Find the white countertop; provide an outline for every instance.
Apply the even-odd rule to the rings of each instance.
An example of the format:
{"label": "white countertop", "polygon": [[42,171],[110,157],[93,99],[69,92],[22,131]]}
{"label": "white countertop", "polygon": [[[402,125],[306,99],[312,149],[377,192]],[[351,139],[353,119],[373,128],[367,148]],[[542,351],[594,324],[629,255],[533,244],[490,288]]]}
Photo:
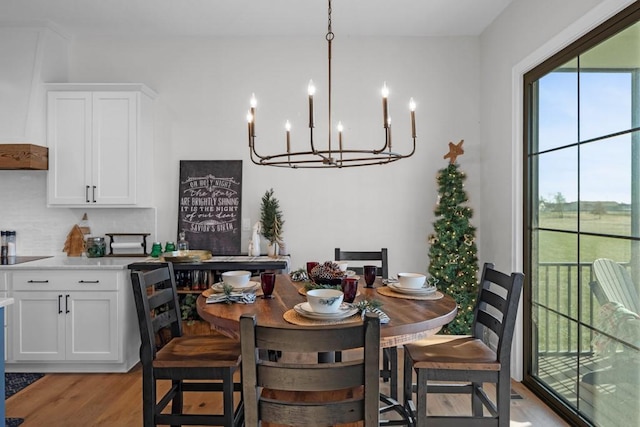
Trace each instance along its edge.
{"label": "white countertop", "polygon": [[12,298],[0,298],[0,308],[3,307],[14,304],[14,299]]}
{"label": "white countertop", "polygon": [[12,265],[0,265],[0,270],[42,269],[90,269],[94,268],[99,269],[126,269],[129,264],[146,259],[143,257],[101,257],[97,258],[77,257],[70,257],[63,255]]}

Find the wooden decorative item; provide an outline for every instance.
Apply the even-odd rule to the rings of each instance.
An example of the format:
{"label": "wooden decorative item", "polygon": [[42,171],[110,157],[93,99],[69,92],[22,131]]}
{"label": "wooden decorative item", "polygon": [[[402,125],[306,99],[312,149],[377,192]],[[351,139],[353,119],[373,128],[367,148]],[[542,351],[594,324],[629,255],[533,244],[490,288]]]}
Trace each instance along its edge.
{"label": "wooden decorative item", "polygon": [[64,246],[63,251],[66,252],[69,257],[77,257],[81,256],[84,250],[84,235],[82,231],[78,225],[74,225],[73,227],[67,236]]}
{"label": "wooden decorative item", "polygon": [[13,170],[17,169],[36,170],[48,170],[48,148],[31,144],[0,144],[0,170]]}

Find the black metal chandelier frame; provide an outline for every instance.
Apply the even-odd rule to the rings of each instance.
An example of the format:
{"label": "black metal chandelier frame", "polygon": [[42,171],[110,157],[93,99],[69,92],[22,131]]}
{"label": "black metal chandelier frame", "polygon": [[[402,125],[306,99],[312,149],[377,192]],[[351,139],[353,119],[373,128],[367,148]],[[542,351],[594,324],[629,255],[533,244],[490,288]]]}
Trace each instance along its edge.
{"label": "black metal chandelier frame", "polygon": [[251,160],[255,165],[294,168],[342,168],[389,164],[410,157],[415,153],[416,143],[415,105],[412,97],[409,103],[411,126],[412,149],[407,155],[392,151],[391,120],[389,116],[388,99],[388,89],[385,82],[382,91],[384,143],[380,148],[367,150],[346,148],[343,144],[343,130],[342,123],[338,122],[338,146],[332,148],[332,42],[335,36],[332,30],[332,1],[328,0],[328,28],[325,36],[328,48],[328,131],[327,148],[319,149],[314,142],[314,108],[313,99],[315,92],[315,87],[311,81],[308,88],[309,104],[309,151],[291,151],[291,143],[290,126],[288,120],[286,126],[286,152],[268,155],[262,155],[257,152],[255,145],[256,136],[255,129],[256,108],[257,102],[254,95],[251,99],[250,109],[247,115],[248,127],[248,140]]}

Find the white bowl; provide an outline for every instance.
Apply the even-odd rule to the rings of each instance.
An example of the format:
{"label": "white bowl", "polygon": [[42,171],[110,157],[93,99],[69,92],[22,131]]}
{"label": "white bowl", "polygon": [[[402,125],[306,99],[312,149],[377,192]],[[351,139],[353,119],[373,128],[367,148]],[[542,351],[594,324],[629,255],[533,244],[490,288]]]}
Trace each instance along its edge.
{"label": "white bowl", "polygon": [[343,300],[344,295],[342,291],[334,289],[314,289],[306,292],[307,299],[312,310],[317,313],[337,313]]}
{"label": "white bowl", "polygon": [[347,261],[332,261],[336,264],[337,264],[342,272],[346,272],[347,271],[348,263]]}
{"label": "white bowl", "polygon": [[418,273],[406,273],[398,273],[398,277],[399,281],[398,286],[405,288],[414,289],[422,288],[424,284],[426,279],[426,275]]}
{"label": "white bowl", "polygon": [[222,279],[225,284],[228,284],[235,288],[240,288],[254,285],[250,283],[251,271],[238,270],[236,271],[228,271],[222,273]]}

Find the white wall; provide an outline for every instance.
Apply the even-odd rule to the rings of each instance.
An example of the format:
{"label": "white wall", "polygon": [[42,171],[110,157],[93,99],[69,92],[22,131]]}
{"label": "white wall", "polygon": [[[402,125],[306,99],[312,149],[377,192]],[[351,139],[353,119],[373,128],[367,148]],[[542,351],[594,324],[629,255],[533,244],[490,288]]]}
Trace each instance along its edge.
{"label": "white wall", "polygon": [[[482,179],[481,198],[486,211],[480,218],[479,229],[483,230],[479,250],[487,260],[492,260],[498,269],[523,271],[522,237],[522,152],[522,77],[524,73],[540,63],[633,1],[629,0],[541,0],[537,1],[515,0],[492,24],[480,37],[481,77],[481,103]],[[512,363],[514,377],[522,380],[523,368],[522,307],[521,305],[514,344]]]}
{"label": "white wall", "polygon": [[[311,77],[318,87],[316,117],[318,142],[326,143],[326,41],[321,37],[305,39],[258,38],[145,40],[90,39],[76,40],[71,47],[70,80],[76,82],[143,82],[159,93],[156,103],[156,169],[155,180],[159,239],[163,241],[176,237],[179,159],[242,159],[244,176],[242,214],[252,224],[258,220],[260,198],[272,186],[285,214],[284,236],[292,256],[292,268],[302,267],[307,260],[332,260],[334,246],[352,250],[388,247],[391,274],[404,270],[427,271],[427,237],[431,229],[436,198],[435,172],[446,165],[447,142],[465,139],[466,154],[459,161],[469,177],[467,188],[472,206],[477,207],[480,186],[479,151],[479,63],[477,38],[335,39],[334,44],[334,121],[342,120],[345,125],[344,144],[360,142],[370,146],[382,146],[383,138],[380,89],[384,80],[391,89],[390,106],[394,129],[394,149],[407,152],[410,144],[408,101],[412,95],[418,104],[417,116],[418,146],[415,156],[392,165],[340,170],[291,170],[253,166],[248,155],[245,117],[252,91],[258,96],[257,145],[262,152],[284,150],[284,120],[292,120],[292,143],[296,149],[307,146],[306,86]],[[243,232],[242,250],[246,251],[251,232]]]}

